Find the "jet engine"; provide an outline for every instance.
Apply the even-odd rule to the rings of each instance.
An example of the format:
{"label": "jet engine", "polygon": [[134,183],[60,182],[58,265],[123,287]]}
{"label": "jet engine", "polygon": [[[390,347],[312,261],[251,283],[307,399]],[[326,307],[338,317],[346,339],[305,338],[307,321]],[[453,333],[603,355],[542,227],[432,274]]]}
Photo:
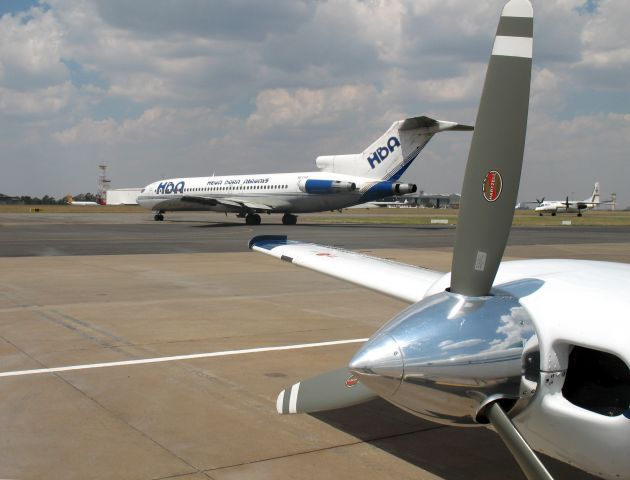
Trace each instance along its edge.
{"label": "jet engine", "polygon": [[409,193],[413,193],[417,191],[417,186],[414,184],[401,183],[385,181],[381,181],[371,186],[367,191],[371,198],[381,198],[396,195],[400,195]]}
{"label": "jet engine", "polygon": [[298,184],[299,189],[303,192],[311,194],[322,194],[341,193],[352,192],[356,190],[356,184],[352,182],[339,181],[335,180],[305,179],[302,179]]}

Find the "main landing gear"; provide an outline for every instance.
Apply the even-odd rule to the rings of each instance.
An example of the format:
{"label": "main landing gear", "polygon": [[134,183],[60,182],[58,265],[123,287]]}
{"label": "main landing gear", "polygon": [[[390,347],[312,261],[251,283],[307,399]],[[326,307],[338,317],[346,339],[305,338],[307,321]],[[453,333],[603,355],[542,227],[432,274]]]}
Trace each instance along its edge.
{"label": "main landing gear", "polygon": [[158,213],[154,215],[154,220],[157,221],[162,221],[164,220],[164,216],[162,212],[158,212]]}
{"label": "main landing gear", "polygon": [[291,214],[285,213],[282,218],[282,223],[285,225],[295,225],[297,222],[297,216]]}
{"label": "main landing gear", "polygon": [[261,221],[261,219],[260,215],[253,213],[251,213],[246,215],[245,220],[247,225],[260,225]]}

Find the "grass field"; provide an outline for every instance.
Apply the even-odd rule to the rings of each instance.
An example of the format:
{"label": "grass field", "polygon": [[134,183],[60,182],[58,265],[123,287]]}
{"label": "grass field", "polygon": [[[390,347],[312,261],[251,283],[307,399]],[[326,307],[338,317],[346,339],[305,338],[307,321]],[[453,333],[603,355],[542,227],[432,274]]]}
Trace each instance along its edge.
{"label": "grass field", "polygon": [[[393,224],[430,225],[432,220],[447,220],[448,224],[453,225],[457,223],[458,210],[446,209],[385,208],[377,209],[347,209],[342,212],[326,212],[304,215],[312,223],[334,223]],[[630,211],[588,211],[581,218],[573,214],[560,214],[554,217],[549,215],[541,217],[532,211],[519,211],[515,211],[514,226],[561,226],[563,221],[571,221],[571,226],[630,226]],[[0,205],[0,214],[23,214],[30,213],[34,215],[84,213],[96,214],[105,213],[146,213],[148,211],[136,205],[104,206],[41,205]]]}
{"label": "grass field", "polygon": [[0,215],[4,213],[22,213],[45,214],[56,214],[61,213],[65,214],[74,213],[134,213],[146,212],[146,210],[137,205],[120,205],[102,206],[98,205],[92,206],[62,205],[0,205]]}
{"label": "grass field", "polygon": [[[346,210],[342,213],[325,212],[317,215],[309,216],[309,221],[320,223],[355,223],[429,225],[432,220],[447,220],[449,225],[453,225],[457,223],[458,210],[448,209],[412,209],[384,208],[367,210],[355,209]],[[574,214],[561,214],[554,216],[546,215],[542,217],[532,211],[516,211],[513,224],[517,226],[561,226],[563,221],[571,221],[571,226],[630,226],[630,211],[592,211],[585,213],[582,217],[578,217]]]}

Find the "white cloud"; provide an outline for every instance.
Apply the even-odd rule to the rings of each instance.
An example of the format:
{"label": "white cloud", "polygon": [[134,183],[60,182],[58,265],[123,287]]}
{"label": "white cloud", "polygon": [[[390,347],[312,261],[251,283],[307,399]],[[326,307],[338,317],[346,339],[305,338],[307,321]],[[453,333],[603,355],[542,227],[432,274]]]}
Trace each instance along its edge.
{"label": "white cloud", "polygon": [[295,91],[289,91],[285,89],[266,90],[259,93],[256,99],[256,111],[247,119],[247,125],[256,130],[263,130],[288,126],[292,127],[306,125],[330,124],[338,122],[350,114],[357,115],[363,110],[367,102],[377,94],[372,86],[362,85],[345,85],[340,87],[316,90],[310,89],[299,89]]}
{"label": "white cloud", "polygon": [[27,91],[16,90],[0,87],[0,112],[6,115],[13,115],[18,116],[22,119],[27,118],[38,121],[42,117],[50,116],[59,113],[71,104],[72,101],[76,99],[76,90],[69,81],[60,84],[38,89],[34,89]]}
{"label": "white cloud", "polygon": [[598,3],[598,14],[590,18],[581,33],[582,42],[584,47],[581,65],[598,69],[611,69],[615,71],[626,70],[630,64],[630,31],[627,27],[627,21],[630,16],[630,2],[619,1],[606,1]]}
{"label": "white cloud", "polygon": [[46,12],[39,8],[32,8],[29,12],[17,16],[5,15],[0,18],[0,85],[17,90],[27,91],[31,89],[39,89],[63,82],[68,79],[68,71],[61,61],[60,47],[62,32],[52,12]]}
{"label": "white cloud", "polygon": [[62,131],[56,132],[51,135],[55,141],[65,146],[80,145],[118,145],[128,143],[140,144],[144,142],[156,142],[171,141],[175,138],[190,135],[194,132],[200,134],[217,126],[217,120],[212,111],[204,108],[181,110],[175,109],[153,108],[147,110],[138,118],[117,121],[111,118],[100,120],[94,120],[90,118],[84,118],[77,125]]}

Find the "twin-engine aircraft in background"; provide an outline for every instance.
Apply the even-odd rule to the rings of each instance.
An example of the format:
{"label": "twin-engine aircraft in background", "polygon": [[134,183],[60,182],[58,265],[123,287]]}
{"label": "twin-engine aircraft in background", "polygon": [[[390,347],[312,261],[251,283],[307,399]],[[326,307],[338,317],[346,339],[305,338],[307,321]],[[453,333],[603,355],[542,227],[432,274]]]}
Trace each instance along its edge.
{"label": "twin-engine aircraft in background", "polygon": [[473,127],[421,116],[397,121],[378,139],[359,154],[326,156],[317,157],[316,162],[319,171],[311,172],[183,178],[156,181],[145,187],[137,198],[138,204],[155,212],[155,221],[163,220],[165,211],[182,211],[209,210],[236,214],[240,219],[244,217],[248,225],[256,225],[261,223],[260,213],[283,213],[282,222],[289,225],[297,223],[296,214],[340,209],[398,194],[412,193],[416,191],[416,185],[399,182],[400,178],[434,134],[443,131],[469,131]]}
{"label": "twin-engine aircraft in background", "polygon": [[[549,213],[553,216],[555,216],[559,213],[577,213],[578,218],[582,216],[582,211],[595,208],[598,205],[607,203],[609,202],[600,202],[600,197],[599,182],[596,182],[591,196],[581,201],[571,200],[570,201],[568,195],[564,201],[560,200],[545,201],[544,197],[540,200],[535,200],[538,206],[534,209],[541,217],[545,213]],[[535,202],[527,202],[531,204]]]}
{"label": "twin-engine aircraft in background", "polygon": [[533,12],[530,0],[510,0],[503,9],[487,71],[464,179],[451,273],[443,273],[319,245],[288,240],[284,237],[258,237],[251,240],[249,248],[369,288],[412,304],[374,334],[345,367],[299,382],[279,393],[276,408],[282,414],[310,412],[351,406],[379,396],[414,415],[443,424],[468,427],[490,424],[501,437],[529,479],[551,479],[549,473],[530,447],[606,479],[630,478],[630,296],[630,264],[569,260],[525,260],[501,262],[513,219],[521,173],[527,121],[532,60]]}

